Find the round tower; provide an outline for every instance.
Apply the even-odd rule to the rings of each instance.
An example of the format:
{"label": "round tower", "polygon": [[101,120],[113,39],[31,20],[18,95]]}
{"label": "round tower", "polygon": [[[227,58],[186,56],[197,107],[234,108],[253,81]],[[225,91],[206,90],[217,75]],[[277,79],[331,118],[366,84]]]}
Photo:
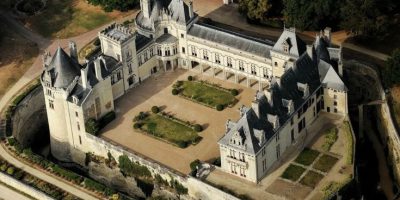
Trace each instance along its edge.
{"label": "round tower", "polygon": [[64,52],[64,50],[59,47],[53,57],[51,59],[49,54],[44,56],[44,70],[41,76],[41,82],[43,87],[45,98],[46,108],[50,133],[50,147],[52,155],[59,160],[64,161],[71,161],[70,147],[72,143],[72,137],[70,132],[68,104],[67,98],[77,80],[80,75],[80,66],[75,59],[73,59]]}

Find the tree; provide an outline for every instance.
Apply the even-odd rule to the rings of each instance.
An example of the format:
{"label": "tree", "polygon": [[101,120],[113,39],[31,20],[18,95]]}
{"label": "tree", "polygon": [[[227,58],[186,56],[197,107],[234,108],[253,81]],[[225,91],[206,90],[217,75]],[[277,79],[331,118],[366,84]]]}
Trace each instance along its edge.
{"label": "tree", "polygon": [[284,6],[283,13],[286,25],[295,27],[301,30],[310,29],[316,30],[320,30],[328,26],[333,27],[339,22],[340,18],[340,7],[342,0],[283,0]]}
{"label": "tree", "polygon": [[383,80],[384,80],[387,87],[390,87],[396,84],[400,83],[400,49],[395,49],[397,50],[394,50],[390,58],[387,59],[383,73]]}
{"label": "tree", "polygon": [[87,120],[85,124],[85,128],[86,132],[91,134],[93,135],[97,135],[97,133],[98,133],[100,129],[99,124],[95,119],[91,118]]}
{"label": "tree", "polygon": [[341,14],[342,18],[341,27],[350,32],[356,35],[371,36],[377,36],[382,34],[387,31],[388,27],[388,18],[384,14],[389,8],[382,6],[382,2],[377,2],[380,0],[347,0],[341,9]]}
{"label": "tree", "polygon": [[263,20],[267,17],[273,15],[272,13],[277,14],[279,14],[279,12],[273,12],[279,9],[272,9],[279,6],[273,6],[276,5],[280,5],[280,0],[251,0],[240,0],[239,3],[239,12],[247,16],[249,19],[262,21]]}
{"label": "tree", "polygon": [[121,11],[126,11],[132,9],[138,5],[139,5],[139,0],[88,0],[89,3],[95,5],[100,5],[106,12],[110,12],[114,10],[115,9]]}

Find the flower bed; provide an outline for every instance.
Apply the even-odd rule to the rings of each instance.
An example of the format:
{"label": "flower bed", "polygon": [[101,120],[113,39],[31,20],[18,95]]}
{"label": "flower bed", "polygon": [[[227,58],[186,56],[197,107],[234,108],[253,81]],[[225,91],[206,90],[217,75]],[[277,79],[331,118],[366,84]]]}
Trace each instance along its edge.
{"label": "flower bed", "polygon": [[184,121],[162,112],[156,114],[152,113],[151,114],[142,112],[133,120],[135,121],[134,128],[140,130],[145,133],[156,138],[178,146],[182,148],[186,148],[190,144],[197,144],[202,138],[196,133],[195,129],[196,125]]}
{"label": "flower bed", "polygon": [[232,90],[221,87],[217,85],[202,81],[177,81],[174,85],[173,93],[180,94],[178,95],[184,98],[195,102],[212,108],[217,109],[217,107],[223,108],[221,110],[226,107],[231,107],[235,105],[238,101],[234,96],[234,94],[237,94],[237,90]]}

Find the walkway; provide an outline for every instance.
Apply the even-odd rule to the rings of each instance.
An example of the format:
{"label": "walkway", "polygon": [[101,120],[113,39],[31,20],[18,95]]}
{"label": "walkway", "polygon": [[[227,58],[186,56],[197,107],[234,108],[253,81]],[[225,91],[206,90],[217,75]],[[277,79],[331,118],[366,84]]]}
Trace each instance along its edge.
{"label": "walkway", "polygon": [[9,200],[17,200],[15,199],[22,200],[30,200],[32,199],[28,197],[19,192],[16,188],[10,188],[6,186],[5,187],[5,183],[0,182],[0,192],[1,196],[0,199]]}
{"label": "walkway", "polygon": [[[2,23],[6,23],[18,33],[30,40],[38,44],[39,48],[53,53],[59,45],[63,48],[68,47],[68,42],[72,40],[77,43],[78,47],[82,47],[96,37],[98,32],[106,26],[99,27],[93,30],[78,36],[66,39],[55,41],[45,38],[30,30],[25,27],[19,22],[13,18],[7,13],[0,11],[0,20]],[[0,146],[0,155],[10,163],[37,177],[38,178],[56,186],[83,199],[93,200],[97,198],[74,186],[74,184],[68,183],[61,180],[57,177],[52,175],[49,175],[22,162],[15,158],[6,151],[3,146]],[[22,90],[25,86],[40,75],[42,71],[42,61],[41,56],[38,56],[34,63],[27,71],[4,95],[0,100],[0,111],[6,108],[6,107],[15,94]],[[133,17],[136,13],[136,11],[133,15],[117,20],[120,22],[124,21]]]}

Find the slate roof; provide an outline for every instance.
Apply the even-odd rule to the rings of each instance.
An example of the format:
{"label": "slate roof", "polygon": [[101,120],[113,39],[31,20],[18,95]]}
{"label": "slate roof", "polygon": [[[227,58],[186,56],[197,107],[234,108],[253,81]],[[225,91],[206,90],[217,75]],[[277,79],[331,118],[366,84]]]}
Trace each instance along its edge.
{"label": "slate roof", "polygon": [[347,87],[331,65],[326,62],[322,60],[321,60],[318,66],[320,72],[320,76],[322,84],[324,84],[325,87],[338,90],[341,91],[348,91]]}
{"label": "slate roof", "polygon": [[162,10],[166,10],[173,21],[175,21],[181,24],[187,24],[191,19],[189,13],[189,8],[183,0],[155,0],[152,6],[150,13],[150,18],[148,19],[144,17],[143,12],[141,12],[137,15],[136,19],[136,23],[140,26],[147,29],[152,30],[153,30],[153,26],[154,22],[158,21]]}
{"label": "slate roof", "polygon": [[[251,154],[256,154],[261,149],[265,141],[268,141],[277,132],[273,128],[273,123],[267,119],[270,118],[275,118],[272,116],[276,116],[280,124],[284,124],[292,117],[294,112],[289,113],[288,110],[286,100],[292,100],[294,107],[294,111],[300,108],[309,99],[310,95],[303,99],[304,94],[298,87],[298,83],[307,84],[309,88],[309,94],[311,94],[318,89],[321,85],[317,63],[313,60],[310,57],[307,53],[303,53],[296,61],[293,67],[288,69],[280,79],[273,80],[269,92],[271,93],[271,97],[269,100],[263,92],[258,92],[256,95],[256,102],[258,103],[259,117],[256,114],[254,108],[249,108],[245,113],[229,131],[225,135],[219,142],[220,144],[229,145],[231,148],[236,146],[229,143],[232,136],[235,132],[240,130],[244,132],[246,148],[245,151]],[[256,137],[255,132],[263,131],[265,140],[263,143],[260,137]]]}
{"label": "slate roof", "polygon": [[273,42],[250,37],[246,36],[219,28],[204,24],[200,23],[196,23],[189,30],[187,34],[192,36],[213,42],[247,52],[264,57],[270,58],[270,51],[272,48]]}
{"label": "slate roof", "polygon": [[60,47],[59,46],[49,65],[46,70],[50,71],[52,75],[51,77],[52,77],[53,86],[59,88],[67,88],[69,84],[73,81],[76,76],[80,76],[80,71],[81,67],[78,62],[73,59]]}
{"label": "slate roof", "polygon": [[170,34],[164,34],[156,39],[156,43],[162,44],[167,43],[165,44],[169,43],[173,43],[177,41],[178,39],[174,36]]}
{"label": "slate roof", "polygon": [[136,51],[138,52],[140,51],[150,43],[152,43],[153,39],[145,36],[141,34],[137,33],[135,41],[136,47]]}
{"label": "slate roof", "polygon": [[273,48],[273,50],[280,52],[284,52],[283,45],[285,43],[289,44],[289,54],[292,55],[297,56],[297,57],[303,54],[306,50],[306,44],[296,35],[295,30],[289,29],[284,29],[284,30],[277,42],[275,44]]}

